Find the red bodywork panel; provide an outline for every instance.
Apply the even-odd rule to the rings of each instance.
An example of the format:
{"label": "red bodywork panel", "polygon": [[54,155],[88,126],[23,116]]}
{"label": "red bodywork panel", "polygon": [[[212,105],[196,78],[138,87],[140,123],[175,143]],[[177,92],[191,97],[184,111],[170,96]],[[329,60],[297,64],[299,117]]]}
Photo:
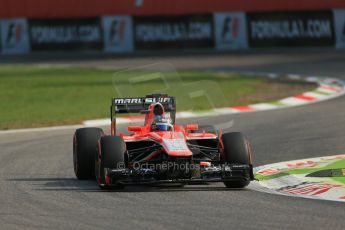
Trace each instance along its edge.
{"label": "red bodywork panel", "polygon": [[[129,135],[124,134],[120,134],[120,137],[126,142],[145,141],[149,140],[154,141],[158,143],[163,147],[165,151],[169,156],[178,157],[183,157],[192,156],[193,154],[188,147],[185,140],[196,139],[213,139],[217,138],[217,135],[210,133],[202,132],[204,133],[191,133],[190,131],[198,129],[198,125],[194,124],[190,124],[185,126],[179,125],[173,125],[173,129],[169,131],[155,131],[151,130],[151,126],[155,116],[154,112],[154,108],[158,104],[151,104],[145,116],[145,121],[143,126],[129,126],[128,129],[132,133]],[[163,108],[162,116],[165,116]]]}
{"label": "red bodywork panel", "polygon": [[142,126],[142,131],[137,131],[130,135],[120,134],[125,142],[140,141],[151,140],[155,141],[161,144],[164,148],[166,152],[169,156],[192,156],[192,153],[187,146],[186,140],[195,139],[204,139],[202,138],[208,139],[217,138],[216,134],[206,133],[190,133],[185,130],[183,126],[174,125],[176,131],[150,131],[150,126]]}

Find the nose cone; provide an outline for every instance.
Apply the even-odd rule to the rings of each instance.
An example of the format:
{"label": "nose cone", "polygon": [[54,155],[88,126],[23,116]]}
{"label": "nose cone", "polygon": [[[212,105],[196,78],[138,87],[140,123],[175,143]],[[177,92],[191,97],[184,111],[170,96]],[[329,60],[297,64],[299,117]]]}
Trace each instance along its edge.
{"label": "nose cone", "polygon": [[[175,134],[172,138],[171,136],[166,138],[163,137],[162,142],[162,144],[165,150],[169,156],[176,156],[174,157],[183,156],[192,156],[192,153],[188,147],[182,133],[175,133]],[[181,137],[182,134],[182,139]]]}

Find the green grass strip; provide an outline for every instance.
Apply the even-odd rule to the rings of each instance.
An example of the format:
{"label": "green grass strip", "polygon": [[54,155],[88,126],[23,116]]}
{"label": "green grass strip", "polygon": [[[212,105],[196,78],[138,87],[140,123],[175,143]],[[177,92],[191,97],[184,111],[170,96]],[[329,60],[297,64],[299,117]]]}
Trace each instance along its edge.
{"label": "green grass strip", "polygon": [[135,69],[122,71],[112,70],[103,70],[87,68],[71,68],[30,65],[0,65],[0,129],[24,128],[71,124],[75,124],[85,120],[109,117],[110,98],[119,96],[118,92],[121,91],[121,96],[130,97],[144,96],[151,93],[164,92],[177,97],[177,111],[200,111],[212,109],[265,102],[269,100],[276,100],[298,92],[309,90],[313,86],[299,85],[289,82],[273,82],[257,77],[247,77],[236,74],[220,74],[212,72],[196,71],[162,71],[140,70]]}
{"label": "green grass strip", "polygon": [[267,104],[272,104],[272,105],[281,107],[286,106],[288,105],[284,103],[279,101],[275,101],[277,102],[270,102]]}

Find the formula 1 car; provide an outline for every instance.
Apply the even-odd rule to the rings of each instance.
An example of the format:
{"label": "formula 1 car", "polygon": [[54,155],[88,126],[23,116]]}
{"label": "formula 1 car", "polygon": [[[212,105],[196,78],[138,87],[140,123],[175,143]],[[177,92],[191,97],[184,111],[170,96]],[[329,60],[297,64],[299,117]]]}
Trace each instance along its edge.
{"label": "formula 1 car", "polygon": [[[95,178],[100,188],[104,189],[111,188],[119,189],[131,184],[164,184],[171,183],[180,185],[211,182],[223,182],[228,188],[244,188],[254,179],[253,173],[252,152],[250,144],[243,134],[238,132],[226,133],[214,130],[212,126],[199,126],[195,124],[179,125],[175,123],[176,105],[175,98],[164,94],[153,94],[145,97],[135,98],[113,98],[111,108],[111,135],[105,135],[102,129],[96,128],[81,128],[76,130],[73,141],[73,154],[74,170],[77,178],[81,180]],[[116,113],[143,113],[145,117],[143,126],[127,126],[130,134],[116,133]]]}

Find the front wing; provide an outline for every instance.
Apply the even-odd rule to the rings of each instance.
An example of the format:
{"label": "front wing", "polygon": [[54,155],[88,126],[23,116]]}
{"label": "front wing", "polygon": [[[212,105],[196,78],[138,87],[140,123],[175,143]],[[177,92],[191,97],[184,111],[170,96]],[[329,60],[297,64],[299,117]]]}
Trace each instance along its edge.
{"label": "front wing", "polygon": [[177,177],[170,177],[162,178],[159,172],[154,169],[147,168],[133,169],[111,169],[107,168],[105,169],[106,181],[106,185],[109,186],[121,184],[127,185],[144,184],[155,184],[178,183],[188,184],[208,182],[213,182],[250,181],[254,179],[253,173],[253,169],[252,165],[247,165],[234,164],[230,165],[223,165],[206,167],[202,167],[198,168],[192,170],[183,176]]}

